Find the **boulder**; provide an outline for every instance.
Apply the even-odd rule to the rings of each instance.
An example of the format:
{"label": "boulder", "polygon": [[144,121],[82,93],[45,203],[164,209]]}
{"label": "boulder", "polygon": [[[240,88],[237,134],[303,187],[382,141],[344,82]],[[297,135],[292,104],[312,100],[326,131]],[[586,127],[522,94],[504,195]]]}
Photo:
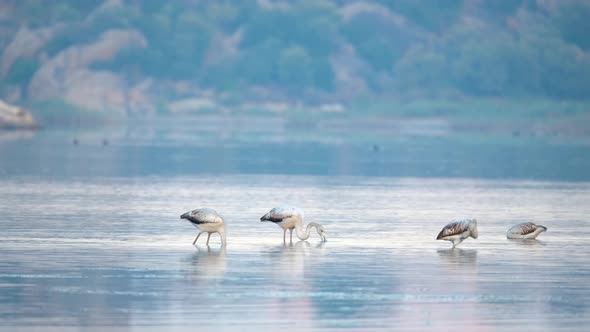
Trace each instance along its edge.
{"label": "boulder", "polygon": [[0,129],[33,129],[38,127],[37,123],[35,122],[31,113],[21,108],[4,102],[5,101],[0,100]]}

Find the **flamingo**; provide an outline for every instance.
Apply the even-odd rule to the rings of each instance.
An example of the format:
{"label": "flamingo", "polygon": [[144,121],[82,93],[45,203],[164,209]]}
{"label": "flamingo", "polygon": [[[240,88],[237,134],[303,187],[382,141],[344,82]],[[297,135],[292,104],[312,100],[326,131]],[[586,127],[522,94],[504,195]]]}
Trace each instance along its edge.
{"label": "flamingo", "polygon": [[534,239],[541,233],[547,231],[547,227],[535,224],[531,222],[524,222],[526,223],[521,223],[514,226],[510,228],[507,232],[507,239]]}
{"label": "flamingo", "polygon": [[296,229],[296,234],[299,239],[304,241],[309,238],[312,227],[315,227],[317,232],[323,241],[326,242],[327,240],[323,226],[317,223],[311,222],[307,226],[304,232],[303,229],[303,225],[304,211],[298,208],[287,206],[280,207],[276,207],[259,219],[262,222],[269,221],[274,223],[281,227],[284,231],[283,241],[286,242],[286,233],[288,229],[290,232],[290,240],[292,243],[292,238],[293,230]]}
{"label": "flamingo", "polygon": [[476,219],[463,219],[459,220],[455,220],[444,227],[438,235],[436,239],[441,240],[451,241],[453,244],[453,248],[469,237],[476,239],[478,238],[477,223]]}
{"label": "flamingo", "polygon": [[189,222],[200,230],[197,236],[193,242],[194,246],[200,235],[206,232],[208,236],[206,244],[209,245],[209,241],[212,233],[220,233],[221,241],[223,248],[226,244],[226,238],[225,223],[223,217],[214,210],[206,208],[200,208],[185,213],[180,216],[181,219],[187,219]]}

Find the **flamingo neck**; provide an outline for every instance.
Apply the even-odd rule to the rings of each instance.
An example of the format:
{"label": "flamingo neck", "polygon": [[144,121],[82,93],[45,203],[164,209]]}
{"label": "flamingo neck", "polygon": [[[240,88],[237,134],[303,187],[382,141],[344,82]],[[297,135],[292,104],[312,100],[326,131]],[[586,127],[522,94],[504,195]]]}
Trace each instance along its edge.
{"label": "flamingo neck", "polygon": [[541,233],[546,231],[546,229],[542,227],[537,228],[534,233],[535,233],[535,236],[537,236]]}
{"label": "flamingo neck", "polygon": [[303,231],[303,227],[302,223],[297,223],[296,228],[296,233],[297,237],[301,240],[307,240],[310,236],[311,231],[312,227],[316,227],[316,230],[318,225],[318,224],[312,222],[307,225],[305,231]]}
{"label": "flamingo neck", "polygon": [[218,233],[220,234],[222,245],[222,247],[225,247],[226,245],[226,232],[224,227],[223,227],[219,229]]}

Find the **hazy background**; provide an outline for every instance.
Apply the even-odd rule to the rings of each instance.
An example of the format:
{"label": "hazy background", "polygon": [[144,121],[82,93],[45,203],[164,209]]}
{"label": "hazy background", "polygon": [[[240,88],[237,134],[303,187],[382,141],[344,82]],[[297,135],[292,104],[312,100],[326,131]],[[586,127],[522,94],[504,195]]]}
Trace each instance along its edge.
{"label": "hazy background", "polygon": [[[0,275],[0,331],[146,330],[241,331],[443,330],[544,331],[586,331],[590,325],[590,57],[590,0],[464,0],[328,1],[0,0]],[[274,206],[292,204],[305,210],[306,222],[321,222],[328,234],[329,242],[321,243],[315,233],[307,240],[284,245],[280,228],[258,220]],[[219,237],[212,236],[212,247],[191,244],[198,230],[178,216],[199,206],[218,210],[227,220],[228,250],[219,248]],[[434,240],[443,226],[455,218],[477,218],[480,238],[466,240],[455,250],[448,242]],[[546,226],[549,231],[533,241],[507,241],[505,230],[525,220]],[[28,112],[44,128],[34,131]]]}
{"label": "hazy background", "polygon": [[148,0],[5,0],[0,3],[0,98],[10,103],[27,107],[43,125],[121,120],[131,116],[187,114],[289,116],[295,114],[310,118],[358,116],[378,121],[394,117],[435,117],[468,124],[467,128],[485,129],[513,134],[588,136],[588,110],[590,91],[590,0],[450,0],[440,1],[418,0],[217,1],[197,0],[170,1]]}

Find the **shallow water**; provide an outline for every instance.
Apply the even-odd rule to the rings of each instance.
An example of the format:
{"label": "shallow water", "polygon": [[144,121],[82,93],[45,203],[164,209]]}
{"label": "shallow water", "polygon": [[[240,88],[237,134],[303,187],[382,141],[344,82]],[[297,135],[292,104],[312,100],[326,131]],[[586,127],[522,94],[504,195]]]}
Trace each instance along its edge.
{"label": "shallow water", "polygon": [[[46,148],[50,145],[70,139],[62,134],[42,133],[25,140],[0,144],[0,169],[4,175],[0,178],[0,330],[14,331],[25,330],[57,331],[72,330],[204,330],[227,331],[292,330],[475,330],[585,330],[590,323],[590,245],[590,183],[580,181],[588,157],[571,152],[585,147],[558,147],[565,151],[562,168],[553,165],[552,155],[541,155],[531,178],[501,166],[512,154],[479,156],[479,161],[499,159],[487,168],[499,171],[498,176],[474,178],[466,175],[487,172],[466,159],[449,161],[434,153],[418,158],[412,154],[400,158],[390,153],[398,143],[383,146],[376,157],[359,162],[357,157],[375,152],[348,143],[294,146],[285,143],[269,146],[286,154],[301,149],[305,157],[290,162],[284,158],[260,160],[262,146],[237,143],[213,154],[214,144],[190,148],[195,157],[179,144],[163,146],[125,137],[106,146],[88,145]],[[306,220],[322,223],[328,232],[328,243],[321,243],[315,234],[307,241],[282,244],[282,231],[275,225],[257,221],[269,208],[287,202],[305,208]],[[178,215],[201,205],[219,210],[228,222],[228,247],[223,251],[215,234],[211,246],[190,246],[198,231]],[[448,242],[434,240],[444,224],[456,217],[477,217],[480,239],[468,239],[454,250]],[[547,226],[549,230],[534,241],[506,241],[505,232],[515,222],[530,221]],[[445,177],[421,176],[439,162],[470,165],[456,173],[438,169]],[[402,167],[385,177],[374,171],[393,165],[415,165],[419,170]],[[314,158],[313,148],[331,153],[331,159]],[[407,146],[426,146],[425,151],[438,149],[413,138]],[[206,158],[208,167],[184,165]],[[232,151],[249,148],[253,151],[236,155]],[[540,148],[523,146],[523,152]],[[216,160],[222,165],[215,171]]]}
{"label": "shallow water", "polygon": [[[130,179],[126,178],[71,181],[44,181],[23,177],[0,181],[3,239],[0,243],[0,319],[2,327],[109,326],[121,327],[170,326],[182,329],[224,326],[224,330],[368,328],[388,330],[392,328],[473,328],[547,330],[556,329],[581,330],[590,323],[590,273],[588,252],[590,184],[570,184],[546,182],[343,177],[327,179],[309,176],[227,176]],[[305,242],[282,245],[282,231],[274,225],[256,221],[272,205],[287,201],[306,207],[306,219],[324,223],[330,240],[322,245],[316,236]],[[212,237],[212,247],[190,245],[197,231],[177,215],[195,206],[208,206],[223,211],[229,226],[229,246],[221,251],[217,237]],[[479,221],[479,240],[468,239],[456,249],[450,249],[450,243],[433,240],[446,221],[459,216],[476,216]],[[511,225],[524,219],[546,225],[550,230],[535,241],[508,241],[504,232]]]}

